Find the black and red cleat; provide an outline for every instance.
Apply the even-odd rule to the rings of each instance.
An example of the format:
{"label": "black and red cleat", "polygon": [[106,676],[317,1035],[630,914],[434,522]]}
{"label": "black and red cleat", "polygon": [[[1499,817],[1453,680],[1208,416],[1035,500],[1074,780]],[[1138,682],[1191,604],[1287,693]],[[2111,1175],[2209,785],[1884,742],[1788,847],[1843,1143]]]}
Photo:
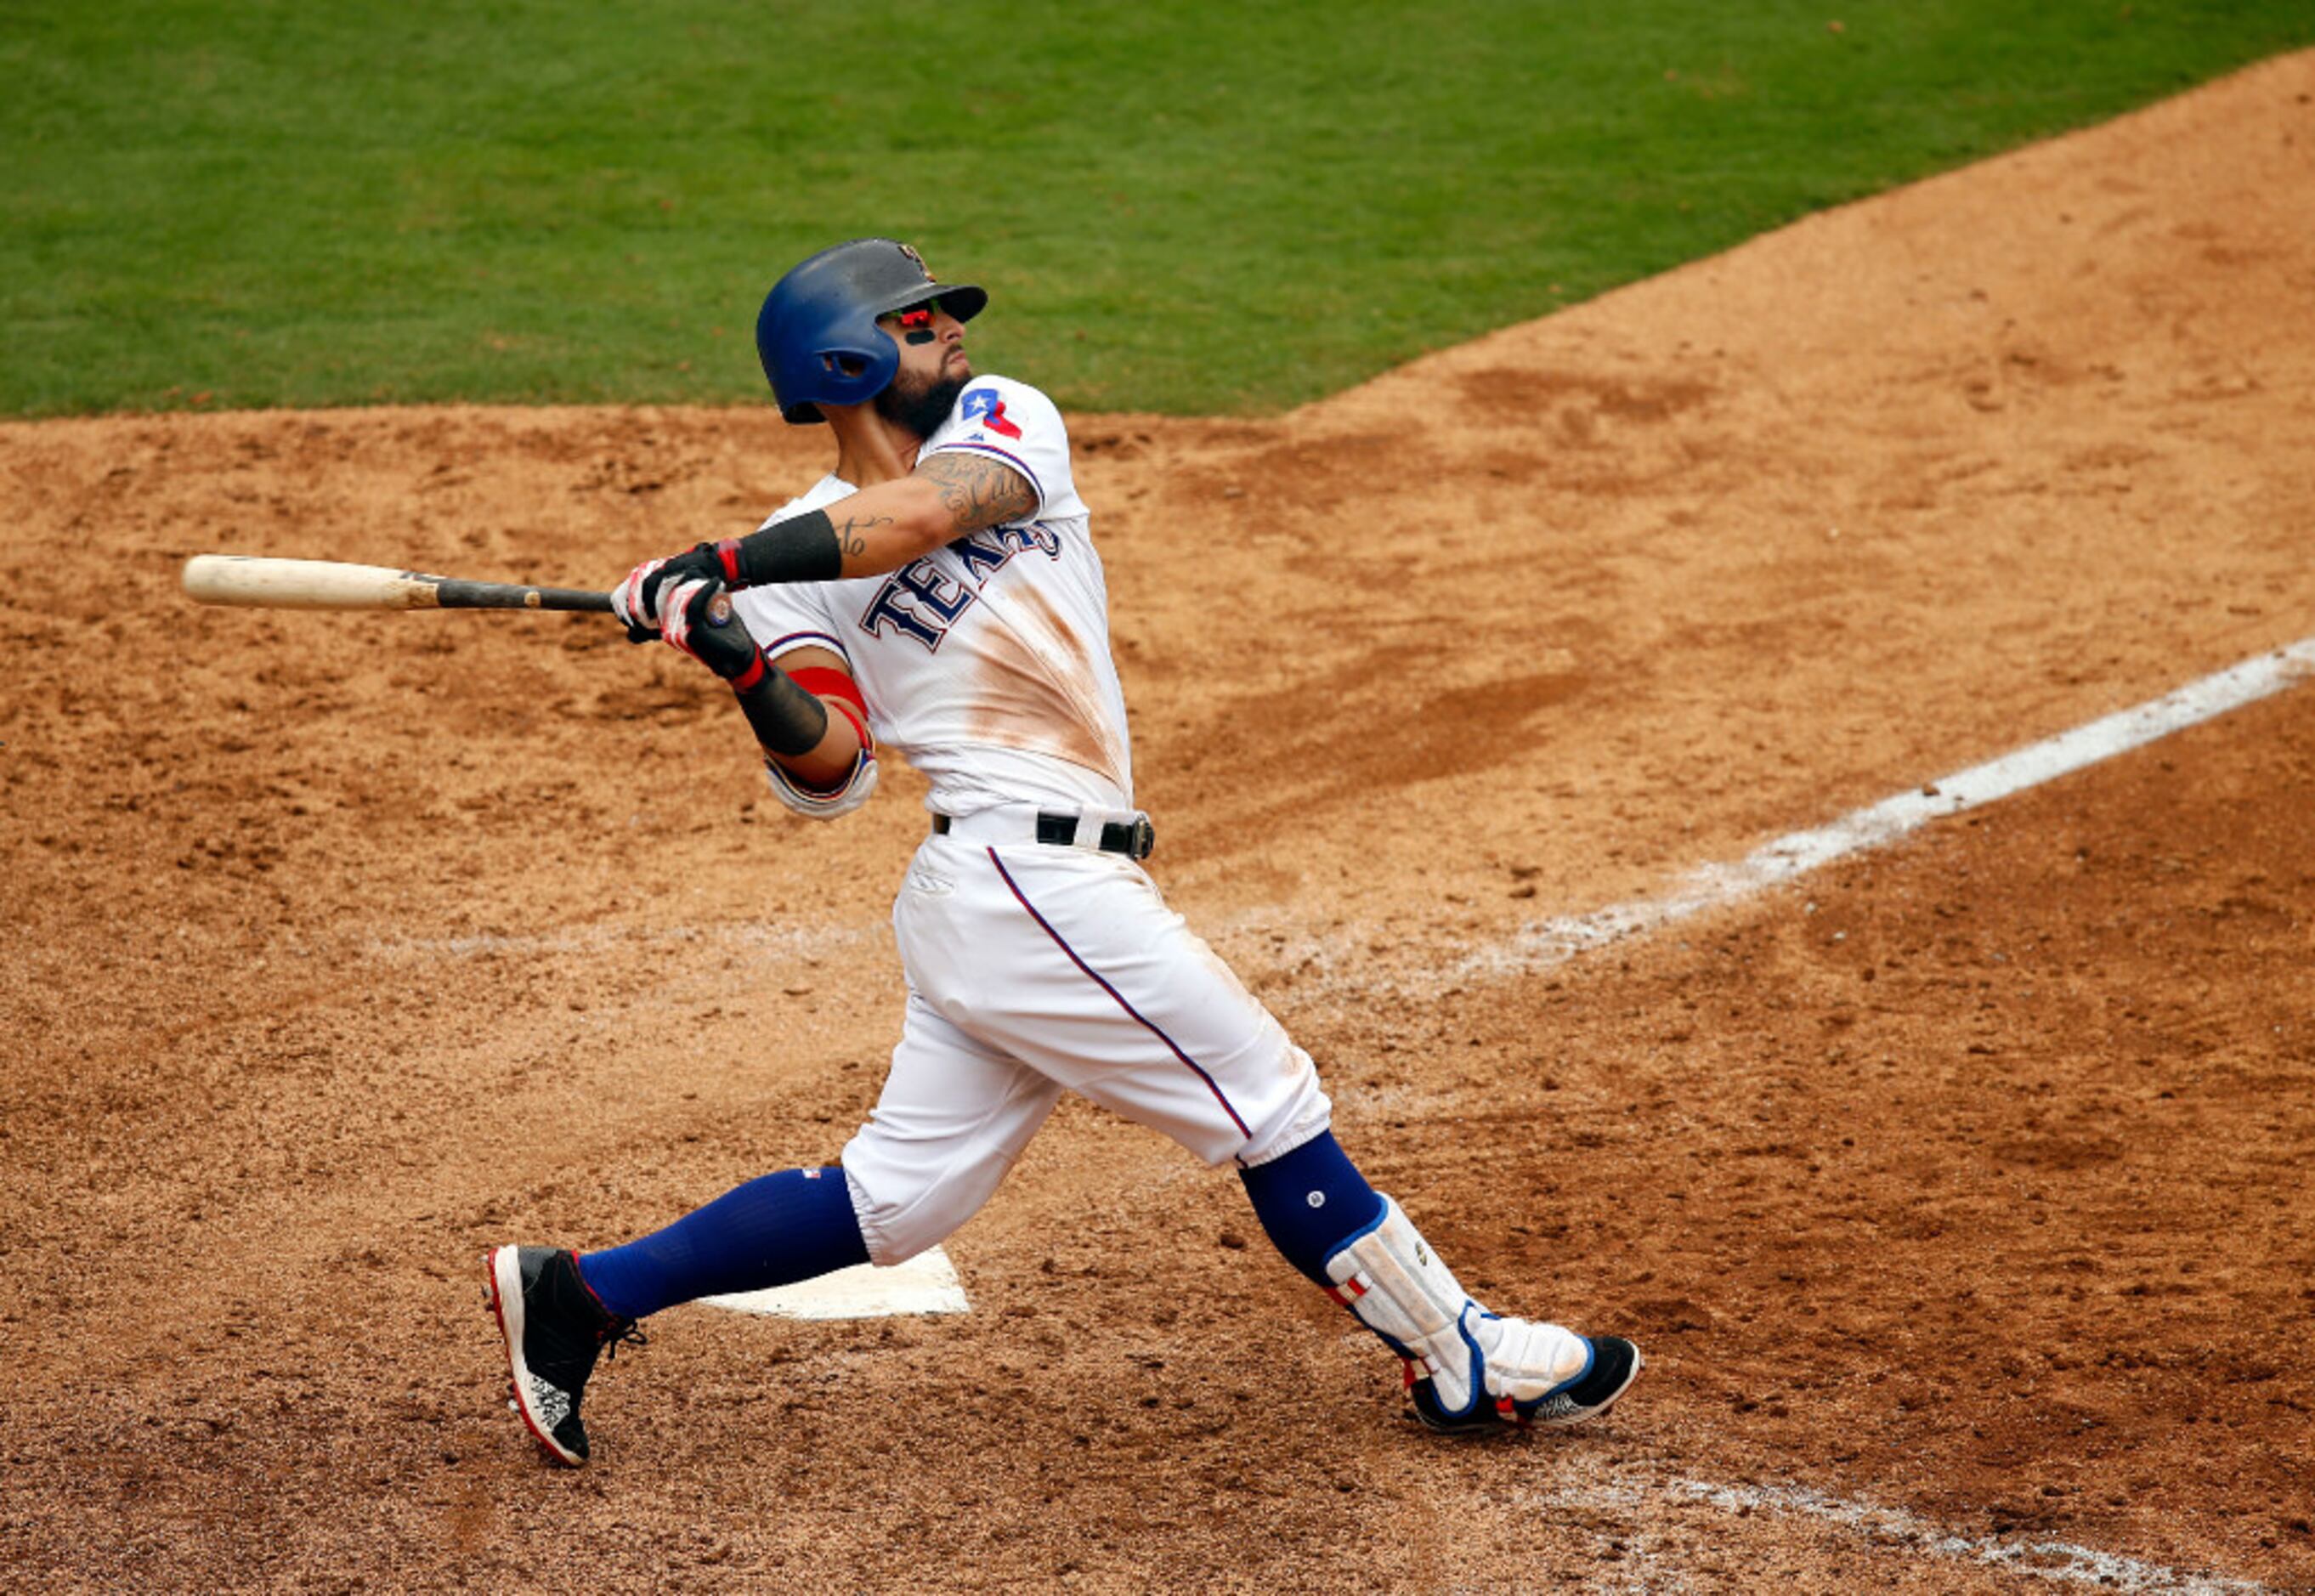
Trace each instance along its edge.
{"label": "black and red cleat", "polygon": [[617,1317],[604,1308],[579,1272],[575,1252],[544,1247],[501,1246],[486,1255],[490,1301],[504,1337],[510,1370],[511,1405],[537,1441],[555,1461],[574,1467],[586,1463],[590,1449],[579,1408],[599,1356],[624,1343],[642,1344],[645,1340],[632,1320]]}

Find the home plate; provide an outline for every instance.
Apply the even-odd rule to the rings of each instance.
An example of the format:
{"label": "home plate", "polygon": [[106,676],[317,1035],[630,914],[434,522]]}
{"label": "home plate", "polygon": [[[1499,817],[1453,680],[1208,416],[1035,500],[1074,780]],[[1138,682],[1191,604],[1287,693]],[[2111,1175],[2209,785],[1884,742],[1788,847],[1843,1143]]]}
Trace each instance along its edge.
{"label": "home plate", "polygon": [[866,1264],[845,1268],[794,1285],[749,1292],[701,1298],[708,1305],[747,1313],[808,1319],[840,1319],[968,1312],[970,1305],[953,1266],[943,1249],[935,1247],[895,1266],[882,1268]]}

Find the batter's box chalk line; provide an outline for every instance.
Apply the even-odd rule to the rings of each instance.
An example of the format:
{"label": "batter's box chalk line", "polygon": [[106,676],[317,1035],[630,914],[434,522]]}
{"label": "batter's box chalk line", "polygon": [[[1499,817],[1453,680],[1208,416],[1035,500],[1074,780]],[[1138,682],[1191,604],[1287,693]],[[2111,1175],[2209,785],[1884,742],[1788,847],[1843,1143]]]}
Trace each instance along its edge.
{"label": "batter's box chalk line", "polygon": [[1476,950],[1449,972],[1449,980],[1499,979],[1562,964],[1586,952],[1751,898],[1845,857],[1889,845],[1932,820],[1982,807],[2271,696],[2315,676],[2315,637],[2220,670],[2154,700],[2124,710],[1841,816],[1826,825],[1774,838],[1734,864],[1708,864],[1693,870],[1660,894],[1581,914],[1530,922],[1507,940]]}
{"label": "batter's box chalk line", "polygon": [[594,926],[546,934],[482,933],[454,937],[370,939],[366,950],[370,956],[404,962],[495,956],[553,956],[597,953],[628,946],[690,945],[732,947],[807,959],[853,953],[888,935],[881,922],[865,922],[857,926],[782,927],[745,923],[704,927],[681,926],[647,928]]}
{"label": "batter's box chalk line", "polygon": [[2273,1588],[2253,1581],[2194,1573],[2068,1542],[2024,1535],[1976,1537],[1960,1534],[1900,1509],[1779,1483],[1717,1483],[1682,1476],[1654,1474],[1621,1462],[1610,1473],[1604,1466],[1569,1471],[1571,1476],[1555,1486],[1521,1494],[1547,1514],[1554,1508],[1579,1507],[1628,1516],[1638,1510],[1676,1512],[1690,1507],[1740,1517],[1763,1516],[1812,1521],[1832,1527],[1882,1551],[1927,1560],[1974,1564],[2054,1584],[2089,1586],[2103,1592],[2184,1593],[2187,1596],[2267,1596]]}
{"label": "batter's box chalk line", "polygon": [[700,1299],[706,1305],[763,1316],[822,1320],[968,1312],[971,1308],[958,1275],[945,1251],[937,1246],[892,1267],[857,1265],[786,1287]]}

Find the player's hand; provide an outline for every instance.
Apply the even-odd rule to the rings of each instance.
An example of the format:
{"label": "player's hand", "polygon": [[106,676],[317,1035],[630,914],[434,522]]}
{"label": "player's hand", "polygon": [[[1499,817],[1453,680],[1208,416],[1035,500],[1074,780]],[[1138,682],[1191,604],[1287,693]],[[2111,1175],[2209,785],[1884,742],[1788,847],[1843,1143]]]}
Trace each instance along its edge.
{"label": "player's hand", "polygon": [[670,645],[697,660],[726,681],[741,677],[755,663],[758,648],[744,622],[732,611],[720,578],[692,578],[660,587],[658,597],[663,614],[661,634]]}
{"label": "player's hand", "polygon": [[720,579],[724,572],[713,544],[703,543],[678,555],[647,561],[634,567],[611,592],[612,610],[626,626],[629,643],[644,643],[661,634],[663,628],[661,600],[670,583]]}
{"label": "player's hand", "polygon": [[628,641],[633,644],[647,642],[659,634],[655,616],[650,602],[657,585],[652,580],[667,563],[664,559],[651,559],[634,567],[610,592],[613,613],[625,625]]}

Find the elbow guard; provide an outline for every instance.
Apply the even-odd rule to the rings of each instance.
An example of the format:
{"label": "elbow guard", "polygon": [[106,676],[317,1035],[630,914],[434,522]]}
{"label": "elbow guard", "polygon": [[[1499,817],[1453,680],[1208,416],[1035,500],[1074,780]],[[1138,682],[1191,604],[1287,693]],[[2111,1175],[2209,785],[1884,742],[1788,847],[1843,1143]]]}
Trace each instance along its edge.
{"label": "elbow guard", "polygon": [[832,820],[861,807],[872,796],[877,783],[877,763],[873,753],[864,747],[847,779],[836,788],[824,790],[805,785],[784,769],[776,760],[766,759],[766,769],[774,794],[785,806],[796,812],[815,819]]}
{"label": "elbow guard", "polygon": [[814,818],[833,819],[864,805],[875,789],[877,776],[874,739],[867,723],[865,699],[855,679],[843,670],[824,667],[803,667],[787,674],[796,686],[818,697],[853,727],[861,747],[851,771],[842,783],[832,789],[820,790],[804,785],[772,759],[766,762],[774,794],[791,810]]}

